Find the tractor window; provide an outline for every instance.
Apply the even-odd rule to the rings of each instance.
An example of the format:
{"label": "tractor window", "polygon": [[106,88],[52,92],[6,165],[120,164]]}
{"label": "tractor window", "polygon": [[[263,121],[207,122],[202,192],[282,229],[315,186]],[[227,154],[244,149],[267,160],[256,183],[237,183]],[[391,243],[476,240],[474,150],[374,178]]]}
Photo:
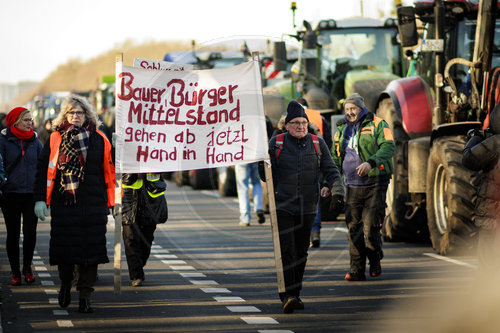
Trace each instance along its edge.
{"label": "tractor window", "polygon": [[[398,46],[393,43],[397,32],[395,29],[377,28],[350,28],[348,29],[342,29],[322,31],[318,39],[322,41],[321,56],[322,69],[321,74],[323,79],[329,74],[341,71],[346,72],[352,69],[369,69],[387,72],[394,72],[398,75],[401,75],[400,70],[401,59]],[[346,73],[338,73],[341,75]]]}
{"label": "tractor window", "polygon": [[[458,31],[457,50],[457,57],[463,58],[468,60],[472,60],[474,49],[474,45],[476,26],[476,20],[466,20],[459,23]],[[493,51],[492,64],[492,68],[500,66],[500,22],[497,21],[495,29],[495,33]]]}

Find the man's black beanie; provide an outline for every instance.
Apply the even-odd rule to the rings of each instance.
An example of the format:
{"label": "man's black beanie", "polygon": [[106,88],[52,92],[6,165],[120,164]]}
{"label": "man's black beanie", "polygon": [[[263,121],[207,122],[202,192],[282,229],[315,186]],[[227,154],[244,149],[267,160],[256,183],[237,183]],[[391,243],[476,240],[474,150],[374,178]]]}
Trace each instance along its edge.
{"label": "man's black beanie", "polygon": [[306,113],[305,110],[301,104],[294,100],[293,100],[288,104],[287,109],[287,114],[285,120],[285,124],[286,124],[293,119],[299,117],[303,117],[307,119],[309,121]]}

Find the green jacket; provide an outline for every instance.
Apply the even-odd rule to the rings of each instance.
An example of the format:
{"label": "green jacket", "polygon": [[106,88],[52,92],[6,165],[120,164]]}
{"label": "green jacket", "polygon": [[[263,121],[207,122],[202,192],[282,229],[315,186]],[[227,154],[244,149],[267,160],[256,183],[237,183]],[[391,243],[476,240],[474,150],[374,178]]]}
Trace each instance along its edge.
{"label": "green jacket", "polygon": [[[358,145],[358,155],[363,162],[368,162],[373,167],[368,174],[369,177],[391,176],[393,170],[392,159],[396,150],[392,133],[388,125],[383,119],[376,116],[372,113],[368,113],[363,120],[357,133]],[[345,152],[342,146],[342,142],[344,138],[344,132],[347,125],[345,118],[337,122],[337,130],[334,137],[334,145],[332,153],[333,160],[337,165],[338,169],[342,172],[342,164],[345,156]]]}

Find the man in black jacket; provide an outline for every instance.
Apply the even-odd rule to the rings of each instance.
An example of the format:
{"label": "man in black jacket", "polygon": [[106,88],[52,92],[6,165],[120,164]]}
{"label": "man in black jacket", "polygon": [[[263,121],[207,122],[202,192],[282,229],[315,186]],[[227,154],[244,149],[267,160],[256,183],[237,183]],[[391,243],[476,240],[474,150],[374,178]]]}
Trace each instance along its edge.
{"label": "man in black jacket", "polygon": [[[277,218],[284,275],[285,291],[279,295],[282,302],[284,313],[291,313],[297,309],[303,309],[304,305],[299,297],[302,286],[303,276],[306,264],[312,223],[316,214],[319,195],[325,197],[331,194],[331,189],[334,195],[344,195],[344,189],[339,171],[333,162],[328,148],[324,140],[308,133],[308,118],[302,105],[295,101],[291,101],[288,106],[285,122],[286,133],[281,138],[277,137],[272,138],[269,143],[269,151],[272,168]],[[324,186],[320,189],[319,182],[320,172],[324,177]]]}

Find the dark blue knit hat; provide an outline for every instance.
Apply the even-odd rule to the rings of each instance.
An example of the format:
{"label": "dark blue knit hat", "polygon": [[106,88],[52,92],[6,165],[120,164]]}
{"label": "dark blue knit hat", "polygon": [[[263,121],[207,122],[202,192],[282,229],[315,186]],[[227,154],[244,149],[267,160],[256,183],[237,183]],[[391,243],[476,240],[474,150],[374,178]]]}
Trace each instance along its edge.
{"label": "dark blue knit hat", "polygon": [[293,100],[288,104],[287,109],[287,114],[285,120],[285,124],[286,124],[293,119],[299,117],[303,117],[307,119],[309,122],[309,120],[306,113],[304,108],[301,104],[294,100]]}

